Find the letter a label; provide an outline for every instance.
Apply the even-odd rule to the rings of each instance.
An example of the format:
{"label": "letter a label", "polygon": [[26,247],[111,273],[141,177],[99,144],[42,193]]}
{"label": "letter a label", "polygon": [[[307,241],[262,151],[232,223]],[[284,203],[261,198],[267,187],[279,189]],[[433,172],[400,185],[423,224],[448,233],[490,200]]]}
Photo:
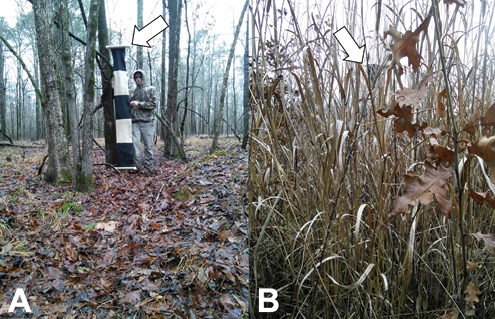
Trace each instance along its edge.
{"label": "letter a label", "polygon": [[[14,312],[15,308],[20,307],[24,308],[26,312],[30,313],[32,312],[30,308],[29,304],[22,288],[17,288],[11,304],[8,311],[10,313]],[[18,302],[20,297],[21,301],[22,302]]]}
{"label": "letter a label", "polygon": [[[276,301],[277,296],[277,292],[275,289],[267,288],[260,288],[259,291],[259,311],[260,313],[273,312],[277,311],[279,307],[279,304],[277,300]],[[273,306],[271,307],[265,307],[265,302],[270,302]],[[264,296],[268,293],[272,293],[272,297],[266,297]]]}

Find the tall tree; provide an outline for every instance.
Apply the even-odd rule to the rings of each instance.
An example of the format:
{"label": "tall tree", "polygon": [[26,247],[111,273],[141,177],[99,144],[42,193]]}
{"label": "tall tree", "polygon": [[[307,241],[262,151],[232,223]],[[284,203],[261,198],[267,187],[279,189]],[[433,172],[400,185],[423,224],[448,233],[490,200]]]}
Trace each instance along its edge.
{"label": "tall tree", "polygon": [[[72,66],[72,59],[69,34],[69,17],[67,0],[60,0],[59,13],[59,17],[61,28],[59,29],[61,33],[60,37],[61,45],[61,76],[63,80],[65,90],[63,91],[64,95],[65,103],[67,106],[67,111],[68,125],[70,128],[70,132],[73,158],[77,160],[80,156],[78,120],[78,113],[76,101],[76,90]],[[74,174],[78,174],[76,170]]]}
{"label": "tall tree", "polygon": [[241,147],[246,150],[248,140],[249,132],[249,15],[247,15],[246,24],[246,30],[243,65],[244,69],[244,73],[243,96],[243,139]]}
{"label": "tall tree", "polygon": [[6,129],[6,99],[5,101],[6,95],[6,87],[4,79],[4,67],[5,65],[3,53],[3,43],[0,42],[0,130],[5,133],[0,133],[0,140],[5,140],[6,136],[3,134],[7,134]]}
{"label": "tall tree", "polygon": [[[143,0],[137,0],[137,27],[140,29],[144,28],[143,27]],[[141,46],[137,46],[137,69],[143,69],[143,47]],[[150,76],[151,78],[151,74],[150,72]]]}
{"label": "tall tree", "polygon": [[214,134],[212,144],[210,150],[210,154],[216,150],[218,142],[218,138],[220,130],[220,125],[222,121],[223,111],[224,104],[227,87],[229,74],[235,50],[235,48],[240,31],[244,15],[247,9],[248,4],[248,0],[246,0],[243,8],[241,14],[236,30],[231,48],[229,55],[227,64],[223,80],[222,89],[220,97],[220,105],[218,110],[215,115],[214,124]]}
{"label": "tall tree", "polygon": [[[105,155],[105,159],[106,163],[117,164],[116,136],[116,126],[112,92],[112,86],[111,79],[113,70],[105,61],[101,61],[100,64],[102,88],[101,104],[103,108],[104,120]],[[105,47],[109,44],[108,29],[106,19],[105,0],[100,0],[98,23],[98,32],[99,52],[104,56],[107,61],[110,61],[110,51]]]}
{"label": "tall tree", "polygon": [[[181,14],[182,5],[181,0],[168,0],[169,7],[169,62],[168,85],[168,93],[166,115],[166,120],[173,133],[177,132],[177,107],[178,85],[178,73],[180,54],[180,36]],[[164,146],[164,156],[172,156],[176,154],[174,151],[174,135],[169,132],[165,135]]]}
{"label": "tall tree", "polygon": [[184,138],[185,140],[184,132],[185,124],[188,111],[189,83],[190,54],[191,52],[191,41],[192,43],[191,35],[189,27],[187,4],[188,0],[184,0],[185,14],[186,29],[188,34],[188,42],[186,62],[186,84],[185,89],[184,108],[183,117],[180,125],[180,129],[181,147],[184,148]]}
{"label": "tall tree", "polygon": [[67,138],[64,131],[64,123],[61,105],[60,86],[58,75],[58,66],[56,57],[53,17],[53,9],[51,4],[51,0],[37,0],[33,2],[33,9],[35,17],[35,25],[41,75],[43,86],[46,130],[49,160],[47,170],[44,175],[46,182],[67,182],[71,181],[73,177],[69,153]]}
{"label": "tall tree", "polygon": [[84,105],[82,119],[82,152],[80,158],[77,162],[76,167],[76,191],[83,192],[91,192],[93,188],[93,115],[95,91],[95,76],[94,72],[95,68],[96,46],[96,35],[98,24],[99,0],[90,0],[90,10],[88,18],[87,35],[87,40],[84,65],[84,99],[83,101]]}
{"label": "tall tree", "polygon": [[[163,118],[166,118],[165,113],[166,97],[165,99],[166,93],[166,87],[165,83],[166,77],[166,28],[162,33],[163,37],[162,41],[162,45],[161,52],[162,50],[161,59],[161,72],[160,85],[161,89],[160,94],[160,108],[159,112]],[[163,16],[166,20],[166,0],[162,0]],[[165,127],[162,124],[161,136],[163,140],[165,137]]]}

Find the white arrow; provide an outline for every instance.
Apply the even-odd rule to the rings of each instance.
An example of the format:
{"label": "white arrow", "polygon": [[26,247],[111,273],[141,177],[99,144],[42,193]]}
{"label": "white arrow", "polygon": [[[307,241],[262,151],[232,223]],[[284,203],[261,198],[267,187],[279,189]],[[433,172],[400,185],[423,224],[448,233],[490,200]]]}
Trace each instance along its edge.
{"label": "white arrow", "polygon": [[344,60],[351,62],[362,63],[364,58],[365,45],[358,47],[358,45],[349,32],[346,27],[341,27],[337,32],[333,33],[337,40],[346,52],[347,56]]}
{"label": "white arrow", "polygon": [[167,23],[164,19],[162,15],[161,15],[155,19],[140,30],[135,26],[133,34],[132,45],[141,46],[151,48],[148,42],[153,38],[159,34],[168,27]]}

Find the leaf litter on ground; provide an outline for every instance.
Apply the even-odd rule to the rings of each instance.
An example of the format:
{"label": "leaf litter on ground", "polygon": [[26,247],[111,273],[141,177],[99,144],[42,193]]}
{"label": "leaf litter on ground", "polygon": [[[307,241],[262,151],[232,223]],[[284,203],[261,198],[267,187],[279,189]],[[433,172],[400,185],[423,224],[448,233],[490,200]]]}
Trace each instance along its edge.
{"label": "leaf litter on ground", "polygon": [[[99,165],[94,167],[94,191],[89,194],[73,193],[74,185],[52,185],[43,183],[36,173],[44,155],[43,150],[3,148],[0,152],[0,226],[11,231],[0,233],[0,310],[0,317],[22,317],[22,307],[14,314],[4,313],[12,300],[16,288],[23,288],[33,312],[31,318],[114,318],[234,318],[241,318],[248,310],[248,264],[246,195],[247,169],[247,151],[233,148],[219,156],[207,157],[207,149],[195,153],[188,163],[163,158],[159,149],[155,148],[155,174],[148,176],[141,174],[118,173]],[[104,163],[104,152],[96,150],[94,163]]]}

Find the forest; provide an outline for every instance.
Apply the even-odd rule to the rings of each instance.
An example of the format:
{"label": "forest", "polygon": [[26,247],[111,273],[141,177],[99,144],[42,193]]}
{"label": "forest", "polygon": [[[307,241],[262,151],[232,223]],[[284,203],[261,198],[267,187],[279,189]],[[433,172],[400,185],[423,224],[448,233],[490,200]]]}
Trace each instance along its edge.
{"label": "forest", "polygon": [[[365,1],[278,1],[263,0],[252,2],[253,23],[251,41],[252,64],[250,77],[251,133],[249,146],[250,314],[257,318],[492,318],[495,312],[494,249],[495,135],[494,2],[489,1],[438,0],[416,1],[389,0]],[[358,60],[349,53],[349,45],[364,52]],[[341,30],[348,31],[348,42],[342,37]],[[274,290],[264,296],[266,287]]]}
{"label": "forest", "polygon": [[[0,318],[239,318],[248,313],[247,192],[247,149],[249,122],[248,99],[248,2],[177,0],[9,0],[9,6],[0,12]],[[134,110],[150,109],[145,134],[131,140],[142,119]],[[123,143],[131,148],[131,166],[122,165]],[[136,143],[138,151],[144,145],[144,162],[136,158]],[[125,47],[122,58],[114,54],[116,46]],[[141,80],[134,76],[134,70],[140,70]],[[121,118],[124,113],[132,114],[132,118]]]}
{"label": "forest", "polygon": [[[200,1],[192,0],[12,0],[16,9],[13,19],[0,12],[0,316],[8,318],[366,318],[444,319],[492,318],[495,311],[495,67],[495,5],[494,1],[434,0],[317,1],[313,0]],[[133,70],[143,70],[143,78],[157,90],[155,117],[152,172],[119,169],[112,85],[116,81],[115,62],[106,46],[126,45],[124,87],[134,88]],[[168,25],[149,41],[149,47],[131,44],[134,30],[143,29],[161,15]],[[125,2],[131,18],[118,9]]]}

